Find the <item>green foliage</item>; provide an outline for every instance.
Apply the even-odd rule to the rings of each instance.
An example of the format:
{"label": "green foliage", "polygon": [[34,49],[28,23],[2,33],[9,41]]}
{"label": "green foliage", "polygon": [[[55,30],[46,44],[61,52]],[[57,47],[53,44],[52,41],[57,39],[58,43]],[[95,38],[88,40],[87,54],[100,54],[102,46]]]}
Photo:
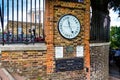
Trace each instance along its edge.
{"label": "green foliage", "polygon": [[112,26],[110,32],[110,40],[111,44],[110,45],[112,49],[116,49],[120,48],[120,27],[114,26]]}
{"label": "green foliage", "polygon": [[0,32],[1,35],[3,33],[1,32]]}
{"label": "green foliage", "polygon": [[42,80],[40,76],[36,79],[38,80]]}
{"label": "green foliage", "polygon": [[120,0],[112,0],[109,2],[111,9],[112,7],[114,11],[118,11],[118,17],[120,17]]}
{"label": "green foliage", "polygon": [[108,10],[108,5],[109,3],[109,8],[111,8],[115,11],[118,11],[118,15],[120,18],[120,0],[89,0],[91,1],[91,5],[92,9],[99,10],[105,12]]}
{"label": "green foliage", "polygon": [[111,0],[110,3],[111,7],[113,7],[113,10],[116,11],[120,11],[120,0]]}

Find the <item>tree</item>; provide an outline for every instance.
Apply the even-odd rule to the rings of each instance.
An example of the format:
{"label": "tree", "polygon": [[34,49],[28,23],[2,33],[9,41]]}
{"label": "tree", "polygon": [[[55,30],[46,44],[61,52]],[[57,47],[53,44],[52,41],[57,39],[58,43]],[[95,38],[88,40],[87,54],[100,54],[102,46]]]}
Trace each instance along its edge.
{"label": "tree", "polygon": [[108,8],[112,8],[112,6],[114,11],[119,11],[120,13],[120,0],[91,0],[92,13],[91,24],[90,39],[93,41],[97,41],[98,42],[103,41],[101,42],[106,41],[104,42],[109,41],[109,37],[110,23],[109,11]]}
{"label": "tree", "polygon": [[110,3],[110,8],[114,7],[113,8],[114,11],[119,11],[119,18],[120,16],[120,0],[111,0]]}
{"label": "tree", "polygon": [[110,40],[111,44],[110,45],[112,49],[120,49],[120,27],[114,26],[111,27],[110,36]]}

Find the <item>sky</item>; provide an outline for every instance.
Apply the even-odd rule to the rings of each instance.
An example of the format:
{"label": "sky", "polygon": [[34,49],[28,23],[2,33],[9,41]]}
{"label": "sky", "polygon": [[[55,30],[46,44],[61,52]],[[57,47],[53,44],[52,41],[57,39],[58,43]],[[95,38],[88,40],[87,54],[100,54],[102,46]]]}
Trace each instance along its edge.
{"label": "sky", "polygon": [[[31,8],[31,1],[32,1],[32,9],[36,10],[35,9],[35,5],[37,10],[38,8],[39,10],[39,1],[40,1],[40,9],[43,10],[43,0],[38,0],[36,0],[36,6],[35,4],[35,0],[28,0],[23,0],[23,16],[22,15],[22,11],[21,13],[22,7],[21,9],[22,2],[21,4],[22,0],[18,0],[18,7],[19,5],[18,10],[18,21],[22,21],[22,16],[23,18],[23,21],[26,22],[26,1],[27,1],[28,4],[27,5],[28,5],[27,12],[29,12]],[[8,25],[7,24],[7,18],[9,18],[9,20],[12,20],[12,15],[13,15],[12,11],[12,7],[13,5],[12,4],[13,0],[0,0],[0,5],[2,9],[3,4],[2,6],[2,1],[4,1],[4,26]],[[14,21],[17,21],[17,0],[14,0]],[[9,17],[7,17],[7,10],[9,7]],[[9,1],[9,6],[7,5],[7,1]],[[1,27],[1,23],[0,25]]]}
{"label": "sky", "polygon": [[[12,2],[13,0],[3,0],[4,2],[4,26],[6,26],[7,22],[7,17],[8,19],[7,14],[7,7],[8,9],[7,5],[7,1],[9,1],[9,20],[12,20],[12,13],[13,15],[12,10]],[[18,7],[19,5],[18,12],[18,20],[21,21],[22,19],[21,18],[23,17],[23,21],[26,21],[26,0],[24,0],[23,1],[23,15],[22,17],[21,8],[21,2],[22,0],[18,0]],[[111,21],[110,26],[120,26],[120,18],[118,18],[118,13],[113,11],[111,8],[110,13]],[[14,0],[14,17],[14,21],[17,21],[17,0]],[[31,1],[32,1],[32,8],[35,8],[35,0],[31,0],[27,0],[28,1],[28,6],[27,11],[30,11],[30,5]],[[40,5],[41,9],[43,9],[43,0],[42,0],[36,0],[36,8],[39,8],[39,1],[40,1],[41,4]],[[0,5],[2,8],[2,0],[0,0]],[[0,25],[1,27],[1,23]]]}
{"label": "sky", "polygon": [[111,9],[110,8],[110,12],[109,16],[111,17],[111,21],[110,26],[116,26],[120,27],[120,17],[118,17],[118,12],[115,12]]}

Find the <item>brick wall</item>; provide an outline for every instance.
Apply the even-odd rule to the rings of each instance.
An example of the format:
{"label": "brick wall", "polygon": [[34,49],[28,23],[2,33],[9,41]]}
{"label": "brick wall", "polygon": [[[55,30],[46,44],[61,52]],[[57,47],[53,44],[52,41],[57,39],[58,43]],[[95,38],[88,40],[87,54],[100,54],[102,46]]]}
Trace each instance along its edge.
{"label": "brick wall", "polygon": [[[62,1],[56,0],[46,0],[46,16],[45,27],[45,31],[47,47],[47,73],[51,73],[50,74],[48,78],[52,80],[89,80],[90,78],[90,73],[89,69],[90,65],[89,54],[89,28],[90,18],[89,14],[90,2],[89,0],[84,0],[84,2],[83,3],[69,2]],[[63,47],[63,53],[64,57],[62,58],[71,58],[76,57],[76,47],[79,46],[84,46],[84,57],[83,57],[85,62],[84,65],[84,69],[82,70],[73,71],[61,72],[55,72],[55,47]],[[66,39],[61,36],[58,31],[58,22],[61,17],[66,14],[71,14],[76,16],[79,20],[81,24],[81,31],[80,33],[75,39],[69,40]],[[67,46],[72,46],[74,50],[73,53],[69,54],[66,54],[66,50],[65,52]],[[88,72],[86,72],[86,68],[88,68]],[[72,76],[73,75],[75,76]]]}
{"label": "brick wall", "polygon": [[80,71],[73,71],[69,72],[71,71],[62,72],[54,73],[50,74],[45,77],[42,78],[42,80],[88,80],[86,77],[86,72],[85,74],[84,70]]}
{"label": "brick wall", "polygon": [[[90,78],[90,74],[89,70],[90,66],[89,53],[89,29],[90,19],[89,15],[90,1],[88,0],[84,0],[84,2],[80,3],[74,2],[70,2],[55,0],[46,0],[45,3],[46,12],[45,13],[45,25],[44,29],[45,33],[45,41],[47,48],[47,50],[45,51],[17,51],[5,52],[7,51],[2,52],[2,60],[3,66],[9,69],[9,71],[13,71],[32,79],[34,78],[36,80],[36,79],[39,75],[42,79],[43,80],[89,80]],[[65,49],[63,51],[64,57],[62,58],[71,58],[76,57],[76,47],[79,46],[83,46],[84,48],[84,58],[83,56],[84,62],[84,69],[80,70],[71,71],[61,72],[55,72],[55,47],[58,47],[61,46]],[[81,24],[81,31],[79,35],[74,39],[70,40],[64,39],[59,33],[57,27],[59,18],[65,14],[71,14],[76,16],[79,20]],[[67,46],[72,46],[74,50],[70,55],[66,54],[65,50]],[[88,71],[86,71],[86,68],[88,68]]]}
{"label": "brick wall", "polygon": [[3,51],[1,55],[2,56],[1,60],[2,62],[2,66],[6,68],[7,69],[9,70],[7,71],[14,73],[18,73],[18,74],[27,78],[35,79],[39,76],[44,76],[46,73],[46,51],[11,51],[13,52],[9,51]]}

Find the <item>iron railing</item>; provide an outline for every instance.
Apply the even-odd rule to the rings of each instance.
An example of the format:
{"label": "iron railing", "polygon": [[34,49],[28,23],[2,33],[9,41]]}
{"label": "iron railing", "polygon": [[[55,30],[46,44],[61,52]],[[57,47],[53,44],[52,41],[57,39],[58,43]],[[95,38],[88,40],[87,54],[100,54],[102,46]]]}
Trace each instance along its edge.
{"label": "iron railing", "polygon": [[95,13],[99,15],[99,18],[98,16],[96,17],[93,13],[94,16],[92,20],[91,18],[91,22],[90,33],[90,42],[93,43],[105,42],[109,42],[110,38],[110,17],[109,16],[99,12],[100,13]]}
{"label": "iron railing", "polygon": [[0,43],[3,44],[20,43],[28,43],[26,44],[30,43],[43,42],[44,40],[44,9],[45,11],[44,6],[45,0],[0,0],[0,9],[1,23],[0,30],[1,28],[0,37]]}

